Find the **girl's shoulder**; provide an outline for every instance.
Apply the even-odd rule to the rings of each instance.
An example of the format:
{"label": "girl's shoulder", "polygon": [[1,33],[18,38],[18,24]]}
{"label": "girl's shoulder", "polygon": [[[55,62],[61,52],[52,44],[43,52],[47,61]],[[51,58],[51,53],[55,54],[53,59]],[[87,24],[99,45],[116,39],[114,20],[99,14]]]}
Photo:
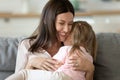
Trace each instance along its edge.
{"label": "girl's shoulder", "polygon": [[65,51],[66,53],[70,53],[69,52],[72,47],[73,46],[70,46],[66,45],[68,46],[63,46],[58,50],[61,51]]}
{"label": "girl's shoulder", "polygon": [[64,46],[60,47],[60,49],[68,49],[72,47],[73,46]]}

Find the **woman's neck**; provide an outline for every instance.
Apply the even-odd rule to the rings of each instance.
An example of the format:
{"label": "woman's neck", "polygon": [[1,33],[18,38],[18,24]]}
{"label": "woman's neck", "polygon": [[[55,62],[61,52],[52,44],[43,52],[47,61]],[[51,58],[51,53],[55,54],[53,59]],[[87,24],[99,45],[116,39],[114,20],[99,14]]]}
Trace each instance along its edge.
{"label": "woman's neck", "polygon": [[53,44],[52,45],[52,46],[45,50],[52,56],[54,56],[59,50],[59,49],[62,45],[62,43],[61,42],[57,42]]}

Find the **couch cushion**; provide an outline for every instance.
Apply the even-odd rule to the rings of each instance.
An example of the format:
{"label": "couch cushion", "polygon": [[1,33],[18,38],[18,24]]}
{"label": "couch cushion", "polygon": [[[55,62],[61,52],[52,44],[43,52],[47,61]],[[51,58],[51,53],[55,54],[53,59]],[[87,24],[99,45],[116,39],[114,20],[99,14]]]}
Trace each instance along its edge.
{"label": "couch cushion", "polygon": [[14,71],[15,67],[16,60],[16,56],[18,44],[19,42],[22,38],[8,38],[0,37],[0,71]]}
{"label": "couch cushion", "polygon": [[119,63],[120,59],[120,34],[118,33],[101,33],[97,34],[98,47],[97,56],[95,64],[95,67],[94,80],[120,80],[120,68],[119,70],[120,66],[120,61]]}
{"label": "couch cushion", "polygon": [[0,80],[5,80],[5,78],[6,78],[15,72],[0,72]]}

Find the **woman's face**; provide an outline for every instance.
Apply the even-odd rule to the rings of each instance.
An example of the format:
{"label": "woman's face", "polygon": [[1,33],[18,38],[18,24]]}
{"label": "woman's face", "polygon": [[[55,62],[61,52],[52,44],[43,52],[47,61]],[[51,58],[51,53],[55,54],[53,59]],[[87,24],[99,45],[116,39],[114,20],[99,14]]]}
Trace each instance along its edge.
{"label": "woman's face", "polygon": [[68,36],[72,27],[73,21],[74,16],[73,15],[71,12],[68,12],[60,14],[56,17],[56,24],[55,25],[56,27],[58,40],[64,42]]}

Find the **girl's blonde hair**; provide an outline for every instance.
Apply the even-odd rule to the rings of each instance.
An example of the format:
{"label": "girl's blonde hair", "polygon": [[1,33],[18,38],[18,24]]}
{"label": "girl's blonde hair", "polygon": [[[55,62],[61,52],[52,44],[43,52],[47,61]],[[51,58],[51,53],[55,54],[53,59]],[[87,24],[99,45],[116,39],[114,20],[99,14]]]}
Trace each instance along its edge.
{"label": "girl's blonde hair", "polygon": [[86,50],[89,54],[90,52],[90,54],[93,58],[94,60],[96,56],[96,37],[94,32],[90,24],[89,24],[85,21],[77,21],[73,23],[72,29],[71,33],[72,31],[72,39],[73,43],[72,41],[73,46],[70,52],[70,54],[75,53],[73,52],[77,49],[81,51],[80,46],[83,46]]}

